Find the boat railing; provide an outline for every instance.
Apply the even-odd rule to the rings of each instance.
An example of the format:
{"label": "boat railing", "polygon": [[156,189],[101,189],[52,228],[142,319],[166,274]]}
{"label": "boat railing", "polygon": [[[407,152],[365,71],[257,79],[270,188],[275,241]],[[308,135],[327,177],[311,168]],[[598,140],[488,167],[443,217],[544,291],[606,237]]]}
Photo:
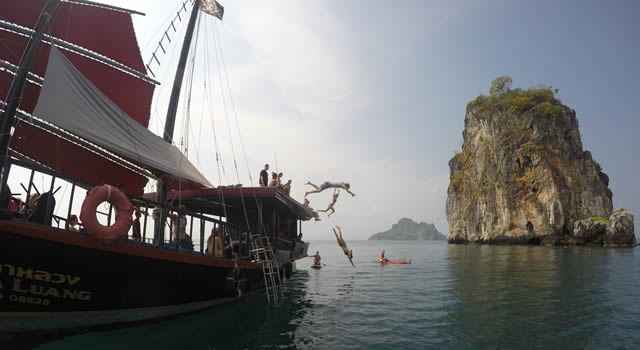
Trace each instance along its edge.
{"label": "boat railing", "polygon": [[[219,250],[212,247],[213,252],[207,252],[207,235],[218,235],[226,250],[222,248],[223,256],[230,258],[233,252],[237,253],[241,259],[249,259],[250,241],[247,229],[224,221],[222,217],[217,218],[210,216],[205,212],[198,213],[145,198],[125,193],[125,194],[141,214],[140,221],[140,241],[134,241],[131,228],[126,239],[121,240],[136,244],[155,246],[187,252],[212,255]],[[38,223],[62,229],[69,230],[69,219],[82,196],[78,193],[77,188],[88,190],[96,185],[72,176],[66,175],[28,160],[10,158],[9,163],[29,171],[29,181],[27,186],[21,184],[25,194],[22,212],[16,211],[14,218],[19,220],[30,221],[28,203],[32,193],[44,194],[49,193],[55,200],[47,202],[47,213],[51,213],[44,220]],[[172,226],[172,220],[166,220],[161,225],[168,226],[168,235],[159,235],[159,222],[153,218],[154,209],[158,211],[164,209],[169,217],[173,217],[177,219],[182,215],[187,221],[187,229],[188,239],[181,241],[177,239],[177,220]],[[114,210],[110,203],[105,207],[99,207],[97,215],[100,222],[109,226],[115,221]],[[48,190],[40,193],[34,183],[36,176],[41,174],[49,176]],[[70,183],[69,199],[56,204],[55,196],[60,188],[64,185],[65,189],[60,197],[66,197],[66,192]],[[66,216],[59,215],[56,210],[66,207]],[[79,234],[87,234],[80,224]],[[65,182],[56,188],[56,184],[61,181]],[[159,236],[165,236],[160,241]],[[218,241],[212,237],[213,242]]]}

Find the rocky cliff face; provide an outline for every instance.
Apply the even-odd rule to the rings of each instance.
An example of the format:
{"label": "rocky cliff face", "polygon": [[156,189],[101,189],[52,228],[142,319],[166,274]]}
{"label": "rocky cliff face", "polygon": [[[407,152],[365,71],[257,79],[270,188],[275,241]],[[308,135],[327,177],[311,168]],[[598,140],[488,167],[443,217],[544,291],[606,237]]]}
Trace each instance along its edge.
{"label": "rocky cliff face", "polygon": [[609,217],[612,211],[612,194],[608,187],[609,179],[588,151],[583,150],[575,111],[561,104],[551,89],[509,90],[508,86],[497,89],[492,88],[490,96],[481,96],[467,105],[462,150],[449,161],[450,181],[446,206],[446,214],[449,225],[448,240],[453,243],[528,243],[539,244],[546,237],[555,236],[560,237],[573,234],[575,221],[592,217]]}
{"label": "rocky cliff face", "polygon": [[368,240],[442,240],[446,239],[446,236],[438,231],[434,224],[424,223],[426,222],[417,223],[408,218],[402,218],[395,224],[393,224],[391,229],[387,231],[377,233],[371,236]]}

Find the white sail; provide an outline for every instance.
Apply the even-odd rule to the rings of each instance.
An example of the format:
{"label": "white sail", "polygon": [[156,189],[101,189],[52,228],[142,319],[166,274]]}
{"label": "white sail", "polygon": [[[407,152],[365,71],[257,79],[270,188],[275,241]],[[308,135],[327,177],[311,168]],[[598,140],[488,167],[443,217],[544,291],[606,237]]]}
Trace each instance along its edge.
{"label": "white sail", "polygon": [[121,156],[129,159],[146,168],[152,169],[184,179],[212,187],[210,183],[177,148],[148,130],[129,116],[80,73],[58,48],[52,47],[43,85],[38,102],[34,111],[34,115]]}

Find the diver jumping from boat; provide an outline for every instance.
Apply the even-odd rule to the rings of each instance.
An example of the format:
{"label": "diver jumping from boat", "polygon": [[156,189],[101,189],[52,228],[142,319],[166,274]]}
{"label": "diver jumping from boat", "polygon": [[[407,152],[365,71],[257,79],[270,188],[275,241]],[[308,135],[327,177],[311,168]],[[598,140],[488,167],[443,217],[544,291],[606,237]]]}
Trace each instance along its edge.
{"label": "diver jumping from boat", "polygon": [[[333,230],[339,245],[342,249],[344,253],[347,257],[352,265],[352,266],[356,267],[355,266],[352,261],[353,255],[352,250],[349,250],[346,243],[343,238],[341,230],[339,226],[336,226]],[[336,231],[336,227],[337,229],[339,231]]]}
{"label": "diver jumping from boat", "polygon": [[321,221],[321,220],[317,211],[311,207],[309,206],[310,202],[309,200],[305,198],[304,200],[303,207],[311,210],[313,218],[316,220],[314,221]]}
{"label": "diver jumping from boat", "polygon": [[341,182],[331,182],[327,181],[318,186],[314,184],[309,181],[308,180],[305,184],[309,185],[315,188],[315,190],[305,192],[305,198],[308,194],[315,193],[319,193],[329,188],[332,188],[343,189],[353,196],[355,196],[355,194],[350,191],[350,185],[349,183]]}
{"label": "diver jumping from boat", "polygon": [[327,208],[328,209],[320,210],[317,211],[321,212],[326,212],[330,210],[332,211],[328,215],[329,218],[333,213],[335,213],[334,205],[336,204],[339,194],[339,190],[335,188],[332,201],[329,204]]}

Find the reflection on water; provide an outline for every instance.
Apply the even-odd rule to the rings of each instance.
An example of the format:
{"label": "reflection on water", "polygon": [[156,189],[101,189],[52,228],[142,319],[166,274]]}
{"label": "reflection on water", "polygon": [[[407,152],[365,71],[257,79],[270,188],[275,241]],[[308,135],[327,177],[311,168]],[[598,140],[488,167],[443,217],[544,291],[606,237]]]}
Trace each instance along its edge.
{"label": "reflection on water", "polygon": [[254,295],[234,303],[175,319],[103,332],[95,332],[67,338],[41,345],[38,349],[202,349],[211,349],[260,348],[266,343],[273,348],[285,348],[293,346],[295,331],[299,324],[313,308],[305,293],[309,277],[307,271],[300,271],[287,283],[283,298],[277,304],[267,304],[265,295]]}
{"label": "reflection on water", "polygon": [[[598,348],[615,311],[611,296],[607,287],[611,285],[610,276],[617,273],[627,274],[631,271],[616,271],[611,250],[583,247],[561,248],[518,246],[463,246],[453,245],[448,247],[448,267],[452,277],[451,292],[457,302],[451,307],[450,315],[456,341],[461,345],[486,348],[499,346],[510,348],[523,346],[537,348]],[[637,276],[626,275],[634,280],[637,288]],[[623,340],[624,345],[629,339]]]}
{"label": "reflection on water", "polygon": [[[355,241],[348,244],[356,252],[355,268],[350,265],[335,241],[313,242],[313,250],[320,250],[325,265],[319,270],[310,269],[311,259],[300,260],[298,267],[300,271],[287,281],[283,299],[275,305],[268,305],[263,294],[212,310],[167,321],[105,332],[94,332],[45,344],[41,349],[274,349],[425,349],[564,348],[577,349],[640,348],[640,249],[611,249],[582,247],[562,248],[515,246],[448,245],[442,242]],[[412,258],[412,265],[382,266],[375,261],[383,248],[391,259]]]}

